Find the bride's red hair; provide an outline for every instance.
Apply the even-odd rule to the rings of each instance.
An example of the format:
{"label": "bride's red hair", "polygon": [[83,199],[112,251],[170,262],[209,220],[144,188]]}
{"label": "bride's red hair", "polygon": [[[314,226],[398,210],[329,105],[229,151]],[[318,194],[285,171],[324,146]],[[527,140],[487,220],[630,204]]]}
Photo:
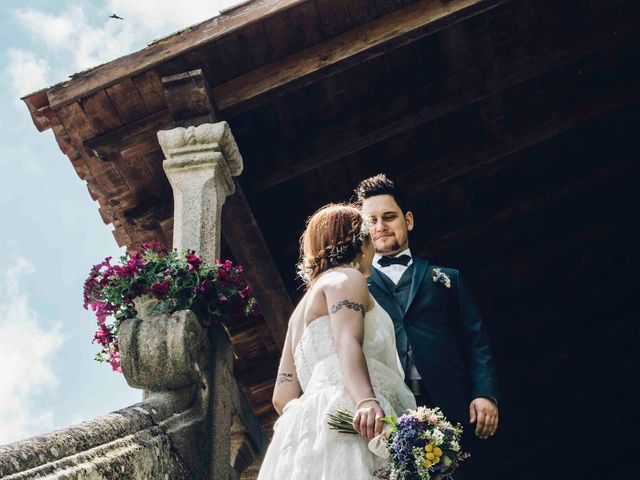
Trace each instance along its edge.
{"label": "bride's red hair", "polygon": [[319,275],[325,271],[340,264],[347,264],[355,260],[361,251],[361,243],[356,240],[369,241],[370,237],[368,232],[364,238],[360,238],[364,220],[360,211],[356,206],[349,204],[328,204],[315,212],[307,221],[305,230],[300,239],[300,257],[299,270],[306,283],[310,283]]}

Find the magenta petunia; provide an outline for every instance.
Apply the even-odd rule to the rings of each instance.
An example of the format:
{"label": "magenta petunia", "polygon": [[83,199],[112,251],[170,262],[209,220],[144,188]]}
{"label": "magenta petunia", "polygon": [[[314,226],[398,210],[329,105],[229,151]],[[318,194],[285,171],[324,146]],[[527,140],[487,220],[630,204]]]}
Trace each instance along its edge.
{"label": "magenta petunia", "polygon": [[188,265],[189,269],[189,271],[198,271],[200,268],[201,263],[202,265],[202,261],[200,258],[195,252],[196,251],[189,250],[186,256],[186,261]]}
{"label": "magenta petunia", "polygon": [[101,323],[98,329],[94,335],[93,343],[97,342],[101,345],[106,345],[113,341],[113,334],[105,324]]}
{"label": "magenta petunia", "polygon": [[152,294],[156,299],[161,300],[165,298],[169,290],[171,283],[168,279],[164,281],[155,283],[151,285],[150,290]]}
{"label": "magenta petunia", "polygon": [[113,370],[117,372],[122,373],[122,369],[120,359],[120,351],[116,351],[112,353],[109,359],[109,363],[111,364]]}

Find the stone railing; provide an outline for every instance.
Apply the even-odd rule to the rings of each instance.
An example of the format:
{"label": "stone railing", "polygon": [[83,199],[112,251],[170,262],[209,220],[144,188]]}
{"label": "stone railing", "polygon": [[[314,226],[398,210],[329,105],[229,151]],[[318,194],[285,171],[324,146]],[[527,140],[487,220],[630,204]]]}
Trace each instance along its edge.
{"label": "stone railing", "polygon": [[0,478],[11,480],[38,478],[93,479],[228,479],[253,478],[250,472],[243,476],[243,472],[254,463],[266,446],[266,439],[232,375],[232,351],[225,331],[221,328],[205,331],[190,310],[148,319],[133,319],[123,323],[120,333],[124,373],[130,385],[144,389],[144,400],[140,403],[75,426],[0,447]]}

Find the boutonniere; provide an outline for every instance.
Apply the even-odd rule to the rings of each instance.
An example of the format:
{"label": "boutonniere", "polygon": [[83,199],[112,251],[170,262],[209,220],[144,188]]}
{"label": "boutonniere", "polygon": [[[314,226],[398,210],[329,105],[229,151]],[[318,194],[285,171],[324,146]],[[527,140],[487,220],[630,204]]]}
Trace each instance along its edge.
{"label": "boutonniere", "polygon": [[447,288],[451,288],[451,282],[450,277],[439,268],[433,268],[432,273],[432,279],[434,283],[438,283],[443,285]]}

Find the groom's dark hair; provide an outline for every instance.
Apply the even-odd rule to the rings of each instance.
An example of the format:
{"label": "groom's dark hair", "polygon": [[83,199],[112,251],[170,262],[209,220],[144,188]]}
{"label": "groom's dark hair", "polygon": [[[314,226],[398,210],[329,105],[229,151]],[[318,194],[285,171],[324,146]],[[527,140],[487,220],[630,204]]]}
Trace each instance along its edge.
{"label": "groom's dark hair", "polygon": [[361,205],[364,200],[371,197],[379,195],[391,195],[399,206],[404,215],[407,211],[407,205],[406,198],[402,191],[396,187],[395,182],[388,178],[383,172],[379,174],[368,178],[361,181],[358,185],[355,190],[357,204]]}

